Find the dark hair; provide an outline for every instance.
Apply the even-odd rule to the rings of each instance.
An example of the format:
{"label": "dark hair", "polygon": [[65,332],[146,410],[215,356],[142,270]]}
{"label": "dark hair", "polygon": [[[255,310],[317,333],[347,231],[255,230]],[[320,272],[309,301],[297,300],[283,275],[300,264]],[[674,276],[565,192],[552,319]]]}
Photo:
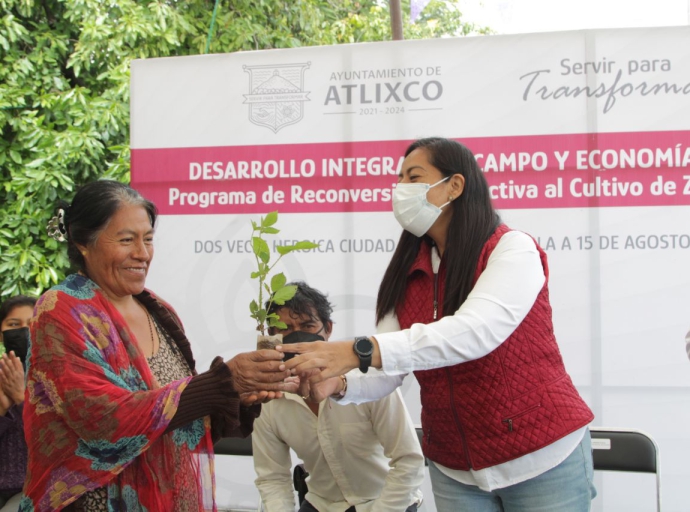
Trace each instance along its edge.
{"label": "dark hair", "polygon": [[151,222],[151,227],[155,226],[157,215],[157,209],[155,205],[141,196],[137,191],[122,183],[110,180],[98,180],[82,186],[77,192],[70,206],[63,202],[58,206],[65,209],[64,221],[67,234],[68,250],[68,257],[72,265],[80,270],[85,271],[86,263],[77,245],[87,246],[95,242],[99,235],[119,208],[124,204],[139,205],[145,209]]}
{"label": "dark hair", "polygon": [[7,318],[11,311],[17,307],[28,306],[34,307],[38,299],[23,295],[18,295],[9,298],[4,301],[0,306],[0,324]]}
{"label": "dark hair", "polygon": [[331,316],[333,308],[326,295],[308,285],[302,281],[296,281],[289,284],[297,286],[297,290],[293,298],[285,302],[284,306],[271,303],[268,313],[274,313],[283,308],[288,308],[297,316],[301,316],[305,315],[313,319],[318,318],[325,327],[332,323]]}
{"label": "dark hair", "polygon": [[[405,157],[418,148],[426,150],[429,162],[445,176],[461,174],[465,180],[463,193],[451,203],[452,214],[448,229],[446,247],[443,257],[446,264],[445,290],[442,311],[443,316],[454,314],[467,297],[473,286],[476,267],[483,246],[500,223],[500,218],[492,205],[488,184],[471,151],[463,145],[453,140],[434,137],[417,140],[406,149]],[[404,230],[380,286],[377,300],[376,315],[377,322],[404,301],[408,272],[417,255],[422,242],[422,238]]]}

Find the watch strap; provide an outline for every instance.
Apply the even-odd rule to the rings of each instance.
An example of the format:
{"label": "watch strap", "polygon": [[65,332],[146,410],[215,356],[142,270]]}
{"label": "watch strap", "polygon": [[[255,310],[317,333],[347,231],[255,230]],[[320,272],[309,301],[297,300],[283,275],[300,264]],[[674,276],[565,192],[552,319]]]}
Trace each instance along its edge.
{"label": "watch strap", "polygon": [[[360,361],[359,368],[362,373],[367,373],[372,361],[373,349],[373,343],[366,335],[361,337],[356,337],[354,342],[353,349]],[[358,344],[361,340],[365,340],[369,343],[370,349],[368,353],[364,353],[358,350]]]}

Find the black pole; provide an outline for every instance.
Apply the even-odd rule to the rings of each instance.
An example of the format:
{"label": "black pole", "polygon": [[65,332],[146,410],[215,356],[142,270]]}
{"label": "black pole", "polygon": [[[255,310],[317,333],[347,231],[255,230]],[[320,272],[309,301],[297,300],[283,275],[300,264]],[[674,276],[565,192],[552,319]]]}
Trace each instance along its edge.
{"label": "black pole", "polygon": [[392,40],[403,40],[402,12],[400,0],[389,0],[392,34]]}

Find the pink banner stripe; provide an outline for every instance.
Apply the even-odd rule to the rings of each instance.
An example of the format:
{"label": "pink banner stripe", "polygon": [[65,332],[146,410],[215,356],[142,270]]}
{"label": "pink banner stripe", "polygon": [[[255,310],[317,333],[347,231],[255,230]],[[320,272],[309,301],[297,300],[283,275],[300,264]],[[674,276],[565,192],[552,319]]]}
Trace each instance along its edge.
{"label": "pink banner stripe", "polygon": [[[156,149],[132,149],[132,185],[156,203],[162,214],[192,214],[263,213],[277,209],[283,212],[362,212],[391,211],[391,197],[404,151],[411,141],[366,142]],[[489,183],[497,209],[678,205],[690,205],[690,131],[668,132],[580,134],[469,138],[459,139],[475,153]]]}

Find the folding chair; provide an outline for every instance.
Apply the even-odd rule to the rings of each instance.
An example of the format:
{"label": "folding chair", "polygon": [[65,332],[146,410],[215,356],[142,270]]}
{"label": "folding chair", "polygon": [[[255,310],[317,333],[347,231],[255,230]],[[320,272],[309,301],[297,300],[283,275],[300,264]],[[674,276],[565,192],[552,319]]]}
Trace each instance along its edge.
{"label": "folding chair", "polygon": [[641,431],[628,429],[615,429],[603,427],[590,427],[593,455],[594,470],[652,473],[656,476],[657,511],[661,511],[661,490],[659,450],[657,444],[650,436]]}
{"label": "folding chair", "polygon": [[300,508],[308,492],[308,486],[306,480],[309,475],[306,471],[303,463],[299,463],[294,466],[293,471],[293,484],[295,492],[297,492],[298,496],[298,505]]}
{"label": "folding chair", "polygon": [[214,446],[214,454],[219,455],[253,456],[252,439],[250,435],[245,438],[237,438],[233,437],[227,438],[222,438],[217,441]]}
{"label": "folding chair", "polygon": [[[245,438],[222,438],[215,443],[214,448],[215,455],[247,456],[252,458],[253,454],[251,434]],[[249,510],[258,512],[262,512],[262,503],[260,495],[257,509],[242,509],[232,508],[232,512],[243,510]]]}

